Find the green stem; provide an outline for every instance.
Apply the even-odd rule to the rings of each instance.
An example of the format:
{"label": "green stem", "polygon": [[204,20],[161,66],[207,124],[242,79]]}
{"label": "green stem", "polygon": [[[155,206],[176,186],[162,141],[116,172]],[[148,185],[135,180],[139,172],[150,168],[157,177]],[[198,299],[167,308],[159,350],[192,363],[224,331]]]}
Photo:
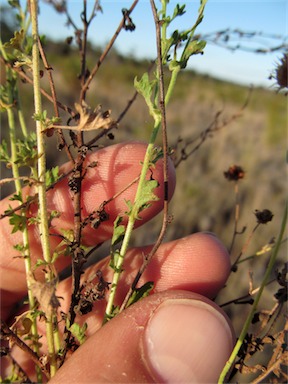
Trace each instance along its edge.
{"label": "green stem", "polygon": [[107,304],[104,322],[111,318],[113,310],[113,305],[119,280],[122,270],[124,259],[128,248],[135,222],[138,216],[138,206],[137,202],[139,199],[143,190],[144,184],[146,180],[146,176],[153,157],[153,151],[156,138],[161,124],[157,122],[152,132],[149,144],[148,144],[143,163],[140,177],[134,201],[125,232],[119,255],[117,255],[116,264],[114,267],[114,272],[109,296]]}
{"label": "green stem", "polygon": [[278,253],[281,245],[285,230],[286,226],[287,218],[287,206],[286,204],[284,212],[281,226],[279,236],[276,243],[271,255],[267,268],[256,297],[250,312],[245,322],[242,330],[238,340],[230,356],[230,357],[222,371],[217,384],[224,384],[226,377],[233,365],[239,351],[242,345],[248,331],[248,329],[251,323],[264,289],[268,281],[270,275],[275,264]]}
{"label": "green stem", "polygon": [[[7,112],[8,117],[9,135],[11,150],[11,162],[13,178],[15,179],[15,189],[17,194],[21,196],[22,188],[19,177],[20,176],[19,167],[16,161],[17,159],[16,132],[16,127],[14,115],[12,107],[8,107]],[[36,308],[36,302],[32,292],[30,283],[28,277],[31,272],[31,261],[29,249],[29,238],[27,225],[24,227],[22,236],[23,242],[23,246],[25,250],[24,257],[24,262],[27,279],[27,288],[29,309],[31,313]],[[10,85],[8,88],[8,104],[12,106],[16,102],[18,112],[18,116],[21,126],[25,126],[24,120],[22,112],[19,108],[19,97],[16,86],[16,82],[13,81],[13,74],[10,68],[6,68],[7,81]],[[33,342],[32,346],[35,353],[39,356],[39,345],[38,341],[39,337],[38,332],[36,318],[32,317],[31,321],[32,321],[31,331]],[[36,366],[37,381],[42,381],[42,374],[40,369]],[[5,58],[6,54],[1,41],[0,40],[1,52]],[[20,211],[22,216],[26,216],[25,208]],[[14,100],[15,96],[16,100]]]}
{"label": "green stem", "polygon": [[181,69],[180,65],[179,65],[173,69],[171,74],[171,78],[169,84],[165,97],[165,104],[166,106],[169,102],[173,93],[176,83],[178,76],[179,73]]}
{"label": "green stem", "polygon": [[17,102],[18,118],[22,131],[23,136],[26,137],[28,136],[27,128],[24,117],[22,107],[21,101],[17,91]]}
{"label": "green stem", "polygon": [[[120,277],[125,256],[128,248],[135,222],[138,216],[138,207],[137,202],[141,195],[146,178],[147,173],[153,157],[153,151],[155,143],[161,124],[162,117],[149,98],[145,98],[150,113],[154,120],[154,127],[152,131],[150,139],[145,155],[135,198],[129,217],[124,237],[120,251],[116,259],[116,263],[114,266],[114,272],[109,296],[107,304],[104,322],[111,318],[113,310],[113,305],[115,298],[117,288]],[[165,106],[169,102],[175,86],[178,74],[181,69],[179,65],[172,70],[170,81],[165,98]],[[161,28],[162,34],[162,41],[166,41],[166,23],[164,23]],[[162,12],[165,17],[166,11],[167,0],[162,0]],[[159,83],[159,72],[155,76]],[[160,59],[165,60],[166,54]]]}
{"label": "green stem", "polygon": [[[47,264],[47,269],[45,273],[46,282],[51,282],[54,278],[53,271],[48,267],[51,262],[51,257],[49,235],[48,214],[47,216],[46,186],[45,181],[46,163],[44,133],[42,129],[42,123],[40,118],[36,122],[37,147],[38,155],[38,198],[39,210],[38,214],[41,219],[40,224],[40,236],[42,247],[43,257]],[[42,106],[40,88],[40,67],[39,60],[38,37],[38,4],[37,0],[31,0],[30,4],[31,8],[32,28],[33,47],[32,50],[33,74],[34,103],[35,111],[35,115],[41,116],[42,112]],[[56,354],[54,340],[54,327],[53,320],[55,316],[54,310],[52,313],[46,315],[46,333],[48,349],[50,360],[50,373],[51,377],[56,373],[57,367]]]}

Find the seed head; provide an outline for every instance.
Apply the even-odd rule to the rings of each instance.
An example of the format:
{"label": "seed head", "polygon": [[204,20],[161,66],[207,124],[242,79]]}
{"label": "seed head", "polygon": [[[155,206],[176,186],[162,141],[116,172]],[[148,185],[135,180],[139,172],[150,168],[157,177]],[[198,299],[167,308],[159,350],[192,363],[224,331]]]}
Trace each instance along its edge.
{"label": "seed head", "polygon": [[228,170],[224,172],[224,174],[225,178],[229,181],[237,181],[244,178],[245,174],[245,172],[241,166],[235,165],[231,165]]}
{"label": "seed head", "polygon": [[272,221],[273,216],[274,216],[270,210],[266,209],[265,209],[261,211],[257,210],[256,209],[254,213],[257,219],[257,222],[260,224],[265,224],[270,221]]}

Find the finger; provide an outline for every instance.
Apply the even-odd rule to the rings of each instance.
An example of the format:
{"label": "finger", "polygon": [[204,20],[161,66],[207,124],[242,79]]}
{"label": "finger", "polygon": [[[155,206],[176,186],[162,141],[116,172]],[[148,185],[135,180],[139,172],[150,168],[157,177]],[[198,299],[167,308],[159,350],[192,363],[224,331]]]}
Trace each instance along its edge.
{"label": "finger", "polygon": [[[227,251],[214,235],[203,233],[198,233],[161,245],[145,272],[139,283],[139,286],[148,281],[154,281],[154,293],[175,290],[183,290],[195,292],[213,298],[224,285],[229,275],[230,269],[230,260]],[[143,247],[130,250],[125,257],[124,270],[118,285],[115,305],[120,305],[130,286],[135,275],[143,260],[143,255],[152,247]],[[105,312],[106,300],[95,301],[93,310],[85,315],[78,315],[75,321],[81,326],[86,322],[88,326],[85,336],[90,337],[101,328]],[[86,281],[92,281],[87,287],[89,289],[95,287],[98,281],[95,277],[95,272],[100,269],[106,281],[112,281],[112,270],[109,266],[109,257],[86,270],[82,278],[82,285]],[[70,307],[71,293],[71,277],[60,283],[57,292],[61,305],[61,311],[67,313]],[[32,374],[33,366],[27,357],[17,348],[13,353],[14,358],[23,365],[27,374]],[[43,335],[44,329],[39,329],[39,333]],[[45,336],[40,339],[45,345]],[[95,280],[91,279],[94,275]]]}
{"label": "finger", "polygon": [[[138,143],[128,143],[111,146],[89,155],[86,160],[87,172],[83,181],[82,194],[82,213],[83,217],[98,209],[103,202],[109,199],[124,188],[139,175],[146,148],[146,145]],[[26,281],[23,260],[14,257],[18,256],[14,246],[22,243],[22,233],[18,231],[12,235],[8,217],[0,222],[0,246],[1,252],[0,263],[1,273],[0,286],[2,293],[2,308],[6,313],[10,306],[25,294],[26,289]],[[48,192],[47,197],[49,211],[55,210],[60,213],[60,217],[52,220],[52,224],[54,235],[50,237],[52,253],[60,240],[55,234],[63,234],[63,230],[73,229],[74,214],[72,193],[68,185],[68,178],[59,183],[56,187]],[[83,230],[83,243],[87,245],[95,245],[109,239],[113,230],[113,222],[118,214],[124,214],[128,207],[125,201],[129,200],[133,201],[137,187],[136,183],[106,205],[105,210],[109,216],[108,220],[100,225],[97,230],[87,225]],[[154,190],[160,199],[151,205],[148,209],[141,212],[142,220],[137,221],[137,225],[141,225],[154,216],[161,210],[163,203],[163,164],[160,160],[153,171],[153,177],[159,181],[159,187]],[[29,244],[33,266],[38,258],[42,258],[38,227],[29,224]],[[175,185],[175,175],[172,163],[170,163],[170,198],[173,193]],[[69,258],[59,257],[56,266],[61,269],[70,262]],[[0,212],[3,213],[9,205],[14,206],[7,198],[0,203]],[[70,165],[66,164],[61,169],[62,174],[70,169]],[[96,168],[88,166],[92,164],[97,164]]]}
{"label": "finger", "polygon": [[[215,297],[219,291],[225,284],[230,272],[230,259],[226,249],[215,236],[202,233],[197,233],[177,240],[162,244],[148,266],[139,282],[138,287],[151,280],[154,284],[153,292],[155,293],[167,290],[185,290],[198,293],[211,298]],[[142,247],[129,250],[126,256],[123,267],[124,271],[118,284],[115,305],[121,305],[122,302],[132,283],[135,276],[143,261],[143,255],[147,254],[152,247]],[[106,303],[106,299],[95,303],[93,311],[87,315],[77,318],[77,322],[81,324],[85,322],[88,324],[87,336],[89,336],[96,332],[101,326],[103,320]],[[94,274],[100,269],[104,278],[108,282],[112,281],[112,275],[113,271],[109,265],[109,258],[107,258],[86,270],[82,278],[82,282],[90,281],[96,285],[98,281]],[[61,308],[64,312],[68,311],[70,303],[71,277],[60,283],[57,293],[58,296],[64,298],[61,302]]]}
{"label": "finger", "polygon": [[232,350],[234,342],[234,334],[226,316],[214,303],[201,296],[183,291],[169,291],[164,293],[152,295],[133,305],[126,311],[110,321],[84,343],[58,371],[50,383],[108,383],[115,382],[130,383],[134,382],[149,383],[155,382],[176,383],[204,383],[217,382],[220,373]]}

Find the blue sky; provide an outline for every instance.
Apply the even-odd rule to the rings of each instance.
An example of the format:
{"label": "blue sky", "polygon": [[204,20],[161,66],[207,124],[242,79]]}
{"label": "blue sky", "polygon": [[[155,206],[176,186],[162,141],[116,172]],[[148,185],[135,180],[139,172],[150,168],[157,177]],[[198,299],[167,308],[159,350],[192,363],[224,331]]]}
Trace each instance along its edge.
{"label": "blue sky", "polygon": [[[233,29],[237,28],[247,32],[261,32],[268,35],[279,35],[286,36],[286,44],[288,44],[288,0],[266,0],[242,1],[230,0],[226,1],[214,0],[208,0],[203,21],[198,28],[198,33],[206,34],[228,28]],[[189,67],[201,72],[224,79],[244,84],[271,86],[274,82],[267,79],[281,56],[280,53],[257,54],[238,50],[233,53],[210,42],[205,49],[205,54],[192,57],[190,62]],[[141,0],[131,15],[137,29],[132,33],[123,30],[117,40],[116,48],[124,54],[128,54],[141,58],[146,57],[151,58],[155,57],[155,29],[149,0]],[[108,41],[118,25],[122,17],[121,8],[129,8],[132,1],[122,1],[102,0],[103,14],[98,13],[89,32],[89,37],[92,42],[102,46]],[[45,34],[55,39],[60,39],[73,34],[72,26],[68,29],[65,25],[65,16],[55,12],[51,6],[40,0],[41,11],[39,18],[39,27],[40,33]],[[185,29],[192,25],[196,18],[199,5],[199,0],[175,1],[171,0],[169,5],[171,9],[178,3],[186,3],[186,14],[173,23],[173,29]],[[69,12],[76,23],[81,28],[80,14],[82,7],[82,0],[67,0]],[[254,41],[254,45],[246,41],[239,40],[239,43],[258,48],[265,48],[267,43],[277,45],[282,41],[277,39],[268,40],[258,36]],[[88,11],[95,1],[88,0]],[[155,3],[159,6],[159,1]]]}

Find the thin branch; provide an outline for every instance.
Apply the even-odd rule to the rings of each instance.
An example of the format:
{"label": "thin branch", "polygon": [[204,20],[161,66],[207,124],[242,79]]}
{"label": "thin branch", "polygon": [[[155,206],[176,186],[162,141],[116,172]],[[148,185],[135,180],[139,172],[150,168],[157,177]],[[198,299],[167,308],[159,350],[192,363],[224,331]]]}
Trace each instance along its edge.
{"label": "thin branch", "polygon": [[45,376],[49,379],[50,375],[46,368],[41,362],[39,358],[35,352],[25,343],[13,332],[3,320],[1,320],[1,329],[2,337],[6,338],[11,342],[9,343],[15,344],[30,357],[30,358],[41,370]]}
{"label": "thin branch", "polygon": [[[111,39],[107,45],[104,51],[100,57],[97,63],[92,70],[85,83],[80,92],[84,95],[87,90],[90,84],[97,72],[107,55],[111,49],[115,41],[123,28],[125,24],[126,17],[123,14],[123,17],[116,31]],[[129,14],[133,11],[139,0],[134,0],[134,1],[129,9],[127,13]],[[81,100],[82,96],[82,94],[80,98]]]}
{"label": "thin branch", "polygon": [[[32,85],[33,85],[33,79],[32,79],[24,72],[22,68],[15,67],[1,56],[0,57],[0,61],[6,66],[7,66],[17,73],[22,80]],[[58,101],[57,102],[57,106],[64,111],[68,113],[74,118],[75,114],[73,110],[69,107],[65,105]],[[53,97],[47,93],[44,89],[40,88],[40,91],[43,96],[47,99],[53,103]]]}
{"label": "thin branch", "polygon": [[[227,119],[220,121],[219,122],[219,118],[223,112],[221,110],[216,112],[214,119],[207,128],[200,132],[200,133],[196,138],[190,139],[185,141],[184,146],[181,150],[181,156],[177,160],[177,154],[174,155],[174,165],[176,169],[182,162],[186,160],[198,150],[207,139],[212,136],[212,134],[224,128],[237,119],[241,117],[250,100],[252,91],[253,88],[250,88],[247,97],[245,101],[239,110],[233,114]],[[178,144],[182,141],[178,139],[178,143],[174,144],[174,152],[176,152]],[[187,148],[193,144],[195,145],[187,152]]]}
{"label": "thin branch", "polygon": [[[41,57],[48,76],[53,103],[55,117],[59,118],[60,117],[59,112],[59,107],[57,103],[57,100],[56,91],[52,74],[52,68],[48,63],[45,52],[43,49],[40,38],[38,36],[38,45]],[[64,136],[62,130],[58,129],[57,128],[57,132],[60,142],[61,148],[65,148],[65,150],[68,156],[69,160],[74,164],[74,160],[69,147],[67,144]]]}

